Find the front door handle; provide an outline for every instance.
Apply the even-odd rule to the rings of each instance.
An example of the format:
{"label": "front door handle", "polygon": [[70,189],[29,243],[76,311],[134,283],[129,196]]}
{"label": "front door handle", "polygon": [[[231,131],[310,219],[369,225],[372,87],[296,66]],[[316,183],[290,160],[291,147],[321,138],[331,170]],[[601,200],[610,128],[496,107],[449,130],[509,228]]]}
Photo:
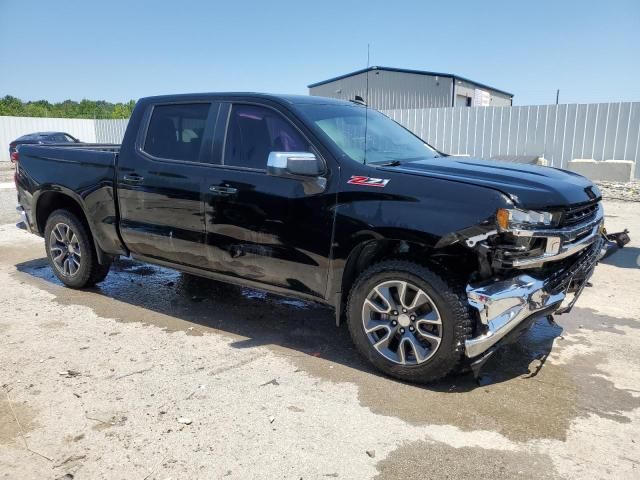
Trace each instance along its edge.
{"label": "front door handle", "polygon": [[238,193],[238,189],[232,187],[222,186],[210,186],[208,190],[217,196],[232,196],[237,194]]}
{"label": "front door handle", "polygon": [[129,175],[124,175],[122,180],[126,183],[133,184],[139,184],[143,182],[144,178],[144,177],[141,176],[136,174],[133,174]]}

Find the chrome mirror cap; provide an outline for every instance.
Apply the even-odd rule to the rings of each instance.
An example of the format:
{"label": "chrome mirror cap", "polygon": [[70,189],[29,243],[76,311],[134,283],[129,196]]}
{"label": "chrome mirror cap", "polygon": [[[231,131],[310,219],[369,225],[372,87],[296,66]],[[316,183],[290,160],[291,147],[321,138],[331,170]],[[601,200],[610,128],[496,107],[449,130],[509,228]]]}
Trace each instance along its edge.
{"label": "chrome mirror cap", "polygon": [[322,173],[322,168],[321,163],[314,153],[306,152],[270,152],[267,161],[267,169],[269,174],[274,175],[312,176],[317,177]]}

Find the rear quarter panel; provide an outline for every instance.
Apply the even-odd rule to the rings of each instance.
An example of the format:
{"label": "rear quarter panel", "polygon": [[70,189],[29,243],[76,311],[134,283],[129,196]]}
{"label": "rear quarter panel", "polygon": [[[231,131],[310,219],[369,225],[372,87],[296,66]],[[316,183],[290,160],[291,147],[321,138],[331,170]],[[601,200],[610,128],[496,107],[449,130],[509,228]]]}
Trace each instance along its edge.
{"label": "rear quarter panel", "polygon": [[96,241],[103,251],[113,254],[124,254],[124,247],[120,241],[117,229],[117,216],[114,187],[115,165],[117,154],[112,151],[91,150],[86,148],[24,145],[20,150],[20,159],[17,171],[18,200],[25,210],[34,230],[40,234],[38,214],[38,204],[47,198],[48,193],[57,192],[68,196],[77,202],[83,210]]}

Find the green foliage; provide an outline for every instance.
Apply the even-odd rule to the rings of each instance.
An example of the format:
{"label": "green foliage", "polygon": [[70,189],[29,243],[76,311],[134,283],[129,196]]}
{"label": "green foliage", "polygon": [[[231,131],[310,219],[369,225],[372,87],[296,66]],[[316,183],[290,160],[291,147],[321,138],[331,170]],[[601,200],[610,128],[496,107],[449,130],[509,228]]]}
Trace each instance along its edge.
{"label": "green foliage", "polygon": [[59,103],[53,103],[43,100],[25,102],[13,96],[7,95],[0,99],[0,116],[44,117],[57,118],[119,119],[124,118],[129,118],[135,105],[134,100],[124,103],[112,103],[100,100],[96,101],[84,99],[79,102],[69,100]]}

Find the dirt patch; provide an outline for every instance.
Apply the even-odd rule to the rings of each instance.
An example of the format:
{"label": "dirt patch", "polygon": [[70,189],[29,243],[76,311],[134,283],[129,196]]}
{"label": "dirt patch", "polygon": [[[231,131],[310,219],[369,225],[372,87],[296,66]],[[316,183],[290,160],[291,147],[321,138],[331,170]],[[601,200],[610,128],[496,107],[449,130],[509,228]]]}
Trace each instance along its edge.
{"label": "dirt patch", "polygon": [[[389,379],[382,378],[375,371],[366,377],[356,370],[337,365],[327,368],[326,364],[307,357],[300,357],[295,359],[305,370],[317,376],[339,382],[351,382],[358,385],[360,403],[378,414],[397,417],[415,425],[455,425],[465,430],[493,430],[512,440],[525,442],[534,439],[552,439],[565,440],[572,421],[577,417],[594,414],[623,423],[630,421],[626,413],[640,407],[640,399],[630,391],[616,387],[597,366],[602,359],[601,352],[576,356],[566,364],[547,363],[546,359],[552,348],[562,352],[566,339],[579,334],[588,338],[592,331],[603,331],[624,335],[623,326],[637,328],[638,322],[632,319],[616,318],[598,314],[588,309],[575,309],[573,313],[562,317],[562,325],[568,324],[568,331],[557,325],[551,325],[544,320],[539,321],[516,343],[499,350],[487,364],[477,382],[469,375],[458,375],[432,385],[423,386],[394,382],[393,389],[389,390]],[[322,356],[332,358],[331,353]]]}
{"label": "dirt patch", "polygon": [[128,419],[126,415],[119,413],[111,415],[108,419],[101,419],[96,416],[87,416],[87,419],[95,422],[95,425],[91,428],[96,431],[102,431],[114,427],[119,427],[125,425]]}
{"label": "dirt patch", "polygon": [[614,333],[622,335],[626,334],[622,327],[636,329],[640,330],[640,323],[639,319],[614,317],[601,314],[592,309],[578,307],[573,309],[572,314],[560,316],[557,319],[568,334],[576,334],[595,331],[596,332],[603,332]]}
{"label": "dirt patch", "polygon": [[534,478],[542,480],[557,478],[553,472],[551,459],[547,455],[532,454],[528,452],[517,452],[465,447],[461,448],[455,448],[443,444],[430,442],[414,442],[405,445],[393,452],[384,460],[378,464],[379,473],[375,480],[393,480],[397,479],[410,480],[441,479],[447,478],[456,479],[472,479],[485,478],[494,480],[520,478]]}
{"label": "dirt patch", "polygon": [[41,325],[42,327],[48,329],[57,329],[65,327],[66,325],[64,322],[60,321],[51,321],[53,322],[49,322],[43,323]]}
{"label": "dirt patch", "polygon": [[602,417],[622,423],[631,423],[631,418],[625,414],[640,407],[640,396],[635,392],[626,389],[616,388],[612,382],[606,378],[605,373],[597,369],[597,363],[602,359],[596,355],[581,355],[574,357],[568,368],[574,378],[577,389],[576,402],[577,410],[585,415],[594,413]]}
{"label": "dirt patch", "polygon": [[[20,425],[24,434],[34,430],[37,426],[37,422],[35,421],[36,413],[34,410],[24,403],[9,402],[6,397],[0,401],[0,445],[13,443],[16,440],[20,440],[21,434]],[[1,390],[2,396],[5,396],[5,391]],[[17,416],[20,426],[16,421]]]}
{"label": "dirt patch", "polygon": [[505,348],[497,353],[486,366],[478,383],[470,374],[454,376],[431,385],[422,386],[393,381],[393,387],[389,387],[390,380],[377,375],[363,376],[338,367],[328,370],[303,359],[297,359],[310,373],[331,379],[352,382],[358,385],[360,403],[376,413],[400,418],[414,425],[455,425],[466,431],[479,430],[495,431],[515,441],[525,441],[538,438],[564,439],[572,419],[577,415],[576,402],[577,385],[568,368],[544,363],[547,354],[561,332],[560,328],[539,322],[519,343]]}

